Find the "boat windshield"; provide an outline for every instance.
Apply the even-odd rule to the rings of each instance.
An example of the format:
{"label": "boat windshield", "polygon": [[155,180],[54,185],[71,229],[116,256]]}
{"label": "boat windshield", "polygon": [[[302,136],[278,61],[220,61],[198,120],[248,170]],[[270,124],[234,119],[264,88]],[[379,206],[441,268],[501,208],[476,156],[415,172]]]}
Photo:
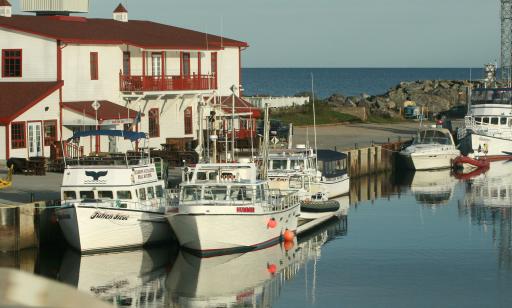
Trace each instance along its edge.
{"label": "boat windshield", "polygon": [[436,130],[426,130],[418,133],[414,140],[413,144],[435,144],[452,145],[452,141],[450,137],[450,136],[443,132]]}
{"label": "boat windshield", "polygon": [[241,201],[260,202],[265,199],[264,193],[264,189],[262,185],[255,185],[233,184],[228,186],[224,185],[192,185],[183,187],[181,197],[183,202],[194,201],[216,201],[220,203],[223,201],[227,201],[231,202],[236,201]]}
{"label": "boat windshield", "polygon": [[487,104],[503,104],[510,105],[512,100],[512,89],[504,88],[500,89],[475,89],[472,93],[471,103],[474,105]]}

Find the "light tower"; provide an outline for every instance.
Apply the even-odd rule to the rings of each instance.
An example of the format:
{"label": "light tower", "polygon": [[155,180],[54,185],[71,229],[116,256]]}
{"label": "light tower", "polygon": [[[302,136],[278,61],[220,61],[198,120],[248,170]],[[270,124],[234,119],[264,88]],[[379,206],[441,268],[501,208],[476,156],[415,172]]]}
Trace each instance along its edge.
{"label": "light tower", "polygon": [[512,0],[501,0],[501,55],[500,59],[501,77],[502,80],[509,81],[511,80],[512,60]]}

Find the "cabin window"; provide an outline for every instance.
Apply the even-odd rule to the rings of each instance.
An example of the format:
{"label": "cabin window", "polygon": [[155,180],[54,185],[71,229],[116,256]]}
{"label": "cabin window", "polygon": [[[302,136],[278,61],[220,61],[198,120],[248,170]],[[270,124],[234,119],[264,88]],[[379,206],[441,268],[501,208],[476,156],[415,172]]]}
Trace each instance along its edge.
{"label": "cabin window", "polygon": [[2,49],[2,77],[22,77],[22,49]]}
{"label": "cabin window", "polygon": [[232,186],[231,188],[230,195],[230,199],[232,200],[245,201],[251,201],[252,199],[252,189],[249,188],[249,189],[245,186]]}
{"label": "cabin window", "polygon": [[91,80],[98,80],[98,52],[90,52],[90,76]]}
{"label": "cabin window", "polygon": [[159,109],[157,108],[153,108],[148,111],[149,128],[149,137],[159,137]]}
{"label": "cabin window", "polygon": [[185,187],[183,190],[182,200],[185,201],[193,201],[200,200],[201,192],[201,190],[197,187]]}
{"label": "cabin window", "polygon": [[264,200],[264,194],[263,187],[261,185],[257,185],[256,190],[256,198],[259,202],[259,200]]}
{"label": "cabin window", "polygon": [[113,199],[113,192],[111,191],[98,191],[98,199]]}
{"label": "cabin window", "polygon": [[26,139],[25,122],[13,122],[11,125],[11,146],[13,149],[24,148],[26,147]]}
{"label": "cabin window", "polygon": [[55,120],[47,120],[49,121],[44,121],[44,145],[47,146],[54,144],[57,139],[57,121]]}
{"label": "cabin window", "polygon": [[475,121],[477,124],[481,124],[482,120],[482,118],[480,117],[475,117]]}
{"label": "cabin window", "polygon": [[94,191],[80,191],[80,199],[95,199],[94,196]]}
{"label": "cabin window", "polygon": [[499,118],[495,117],[492,117],[491,120],[491,124],[494,125],[498,125]]}
{"label": "cabin window", "polygon": [[192,134],[193,130],[192,119],[192,107],[187,107],[184,111],[184,126],[185,134]]}
{"label": "cabin window", "polygon": [[500,120],[500,125],[506,125],[507,123],[507,118],[503,117],[501,117]]}
{"label": "cabin window", "polygon": [[130,200],[132,199],[132,196],[131,191],[117,191],[117,199],[121,199]]}
{"label": "cabin window", "polygon": [[76,200],[76,192],[74,191],[64,191],[63,196],[65,201],[66,200]]}
{"label": "cabin window", "polygon": [[489,118],[487,117],[483,117],[482,119],[482,123],[485,124],[489,124]]}
{"label": "cabin window", "polygon": [[210,200],[223,201],[227,200],[227,187],[225,186],[205,186],[204,189],[204,200]]}
{"label": "cabin window", "polygon": [[155,191],[157,199],[158,198],[162,198],[164,194],[163,187],[160,185],[156,186],[155,187]]}
{"label": "cabin window", "polygon": [[147,195],[148,199],[154,199],[155,197],[154,188],[152,187],[147,187]]}
{"label": "cabin window", "polygon": [[277,170],[283,170],[287,168],[287,160],[273,160],[272,163],[272,169]]}
{"label": "cabin window", "polygon": [[138,191],[138,196],[140,200],[146,200],[146,192],[145,188],[139,188]]}
{"label": "cabin window", "polygon": [[190,65],[190,53],[186,52],[182,52],[181,55],[181,75],[184,76],[190,76],[191,72]]}
{"label": "cabin window", "polygon": [[131,72],[130,61],[131,63],[130,56],[130,52],[123,52],[123,75],[125,76],[129,76]]}

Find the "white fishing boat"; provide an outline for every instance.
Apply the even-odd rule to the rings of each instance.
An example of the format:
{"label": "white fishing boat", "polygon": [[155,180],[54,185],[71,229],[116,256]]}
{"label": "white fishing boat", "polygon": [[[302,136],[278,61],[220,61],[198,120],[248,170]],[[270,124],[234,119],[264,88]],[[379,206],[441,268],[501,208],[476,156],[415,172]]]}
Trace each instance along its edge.
{"label": "white fishing boat", "polygon": [[276,150],[268,154],[269,166],[267,174],[270,189],[291,189],[298,190],[303,200],[308,201],[314,200],[319,193],[328,199],[349,193],[350,183],[349,177],[346,171],[346,154],[329,150],[318,150],[318,156],[312,148],[309,148],[304,145],[297,145],[295,148]]}
{"label": "white fishing boat", "polygon": [[286,192],[268,189],[267,181],[257,180],[257,169],[254,163],[214,163],[210,164],[197,164],[190,172],[186,169],[185,180],[180,186],[179,208],[169,208],[176,213],[169,213],[168,219],[178,239],[181,246],[201,255],[212,255],[256,249],[271,245],[283,239],[286,234],[292,237],[297,228],[297,219],[299,215],[299,198],[296,192]]}
{"label": "white fishing boat", "polygon": [[426,170],[448,168],[452,167],[452,162],[456,157],[460,155],[460,151],[455,146],[451,133],[446,129],[432,127],[434,128],[423,128],[419,129],[413,143],[399,153],[408,168],[415,170]]}
{"label": "white fishing boat", "polygon": [[[158,179],[154,162],[148,157],[125,157],[120,159],[104,160],[82,158],[74,160],[67,160],[61,187],[62,208],[58,213],[58,219],[65,238],[71,246],[82,252],[125,248],[163,241],[171,239],[172,232],[165,218],[166,207],[170,205],[170,200],[167,196],[164,181]],[[82,135],[89,132],[80,132]]]}
{"label": "white fishing boat", "polygon": [[464,123],[464,127],[458,130],[459,147],[464,155],[476,157],[510,156],[512,153],[512,88],[496,88],[496,77],[495,79],[496,67],[493,65],[485,65],[486,78],[482,87],[476,88],[471,91],[471,98],[468,105],[468,111]]}

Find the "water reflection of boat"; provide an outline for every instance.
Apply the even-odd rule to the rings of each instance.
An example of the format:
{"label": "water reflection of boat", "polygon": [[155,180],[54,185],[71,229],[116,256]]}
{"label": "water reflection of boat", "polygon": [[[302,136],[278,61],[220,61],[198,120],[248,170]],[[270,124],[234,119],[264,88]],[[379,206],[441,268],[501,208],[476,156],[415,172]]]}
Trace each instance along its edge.
{"label": "water reflection of boat", "polygon": [[504,161],[492,162],[488,172],[472,179],[466,182],[466,197],[463,203],[459,203],[459,212],[469,216],[473,224],[480,225],[485,232],[491,235],[495,246],[498,250],[498,261],[500,268],[512,269],[512,176],[512,164]]}
{"label": "water reflection of boat", "polygon": [[176,254],[178,248],[160,247],[150,247],[146,249],[88,255],[81,255],[76,251],[68,249],[63,258],[58,279],[76,287],[83,292],[91,294],[105,301],[122,306],[141,306],[162,301],[164,294],[163,283],[165,279],[166,268]]}
{"label": "water reflection of boat", "polygon": [[420,203],[426,205],[440,205],[448,203],[452,196],[454,188],[458,181],[457,179],[451,176],[451,169],[439,169],[441,170],[417,171],[410,173],[406,176],[409,180],[408,185],[416,200]]}
{"label": "water reflection of boat", "polygon": [[491,163],[489,170],[485,173],[475,177],[471,180],[467,182],[468,190],[466,194],[466,202],[474,206],[476,205],[488,207],[512,207],[512,163],[508,161],[499,161]]}
{"label": "water reflection of boat", "polygon": [[305,262],[318,256],[321,246],[331,238],[346,233],[346,216],[341,220],[336,220],[326,226],[290,245],[292,243],[279,244],[258,251],[207,258],[200,258],[186,252],[180,252],[167,278],[166,285],[172,304],[182,306],[213,307],[241,306],[256,307],[269,307],[278,297],[285,282],[294,278],[297,273],[301,268],[301,262]]}

